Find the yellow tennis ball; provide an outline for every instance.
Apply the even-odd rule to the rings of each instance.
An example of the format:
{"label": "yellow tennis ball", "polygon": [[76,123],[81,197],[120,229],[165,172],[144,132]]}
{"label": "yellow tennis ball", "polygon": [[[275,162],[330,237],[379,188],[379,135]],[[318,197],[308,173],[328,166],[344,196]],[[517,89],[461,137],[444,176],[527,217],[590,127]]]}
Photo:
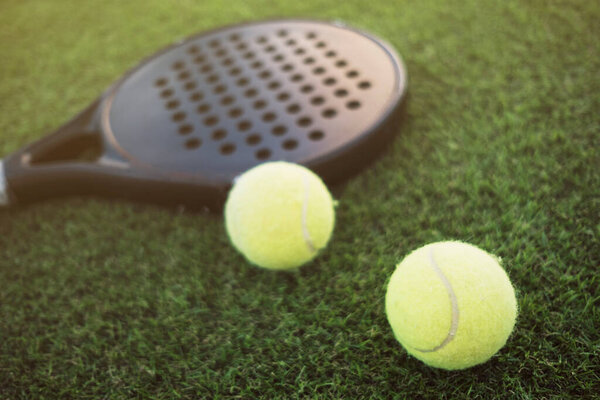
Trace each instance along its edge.
{"label": "yellow tennis ball", "polygon": [[517,314],[517,304],[513,287],[506,273],[499,263],[499,259],[472,245],[459,242],[439,242],[424,246],[412,252],[397,266],[388,284],[385,303],[387,317],[396,338],[409,353],[428,365],[449,370],[463,369],[485,362],[504,346],[514,327]]}
{"label": "yellow tennis ball", "polygon": [[332,233],[334,225],[334,203],[328,189],[318,176],[303,166],[285,162],[270,162],[254,167],[237,178],[229,194],[225,207],[226,230],[235,248],[239,251],[252,263],[265,268],[282,270],[298,267],[313,259],[326,245]]}

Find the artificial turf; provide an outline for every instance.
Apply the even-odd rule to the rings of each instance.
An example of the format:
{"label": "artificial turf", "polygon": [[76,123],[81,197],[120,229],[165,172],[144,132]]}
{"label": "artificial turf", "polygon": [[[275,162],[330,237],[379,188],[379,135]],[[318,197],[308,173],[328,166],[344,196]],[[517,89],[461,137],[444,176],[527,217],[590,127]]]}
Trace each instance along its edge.
{"label": "artificial turf", "polygon": [[[402,53],[409,72],[410,94],[406,116],[394,145],[366,170],[333,191],[339,201],[335,234],[327,250],[314,262],[293,273],[272,273],[249,265],[230,247],[220,215],[93,198],[59,199],[0,212],[0,398],[162,398],[594,398],[600,390],[600,4],[594,1],[457,1],[425,0],[417,2],[304,0],[299,2],[155,0],[116,1],[4,0],[0,4],[0,151],[6,155],[60,125],[89,103],[126,70],[157,49],[189,34],[230,23],[279,16],[298,16],[340,20],[383,37]],[[504,348],[491,361],[468,370],[451,372],[429,368],[407,355],[394,338],[384,315],[386,281],[403,255],[425,243],[448,239],[466,240],[500,256],[517,292],[519,315],[515,331]]]}

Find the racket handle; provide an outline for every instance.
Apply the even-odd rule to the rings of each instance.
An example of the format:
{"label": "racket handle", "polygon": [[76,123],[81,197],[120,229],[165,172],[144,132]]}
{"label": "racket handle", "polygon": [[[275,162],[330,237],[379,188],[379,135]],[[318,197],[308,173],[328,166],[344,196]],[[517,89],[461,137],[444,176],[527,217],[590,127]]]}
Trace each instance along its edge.
{"label": "racket handle", "polygon": [[[72,119],[55,131],[8,156],[0,164],[0,207],[46,198],[72,194],[84,194],[93,192],[94,180],[120,174],[119,168],[102,164],[99,157],[102,151],[102,138],[99,132],[99,105],[101,100],[97,100]],[[124,166],[126,170],[130,166],[126,162]]]}
{"label": "racket handle", "polygon": [[13,205],[34,202],[51,198],[77,195],[124,199],[168,205],[184,205],[191,209],[204,208],[219,210],[224,203],[229,187],[225,185],[217,190],[199,181],[153,174],[116,159],[101,158],[94,162],[62,162],[40,165],[29,165],[20,163],[13,156],[3,161],[4,186],[0,189],[7,199],[2,205]]}
{"label": "racket handle", "polygon": [[[96,164],[75,162],[40,167],[22,166],[15,167],[15,163],[9,163],[5,168],[6,160],[0,160],[0,207],[12,206],[18,203],[26,203],[41,199],[72,194],[92,194],[96,192],[96,182],[108,179],[114,179],[112,168],[104,172],[102,167]],[[7,177],[6,167],[8,166],[10,178]]]}
{"label": "racket handle", "polygon": [[7,187],[7,182],[6,175],[4,169],[4,161],[0,159],[0,207],[2,207],[10,205],[10,199]]}

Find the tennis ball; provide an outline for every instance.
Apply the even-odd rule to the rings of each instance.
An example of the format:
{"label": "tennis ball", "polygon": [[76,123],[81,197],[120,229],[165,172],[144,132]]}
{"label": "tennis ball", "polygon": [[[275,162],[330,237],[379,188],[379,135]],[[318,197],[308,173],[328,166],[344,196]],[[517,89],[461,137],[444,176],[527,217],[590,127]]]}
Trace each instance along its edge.
{"label": "tennis ball", "polygon": [[228,196],[225,207],[226,230],[235,248],[246,257],[249,262],[268,269],[284,270],[298,267],[313,259],[329,240],[334,226],[334,203],[327,188],[320,178],[307,168],[287,162],[270,162],[252,168],[237,178]]}
{"label": "tennis ball", "polygon": [[428,365],[449,370],[464,369],[485,362],[504,346],[514,327],[517,313],[517,304],[513,287],[506,273],[499,264],[499,259],[472,245],[459,242],[439,242],[424,246],[410,253],[397,267],[389,280],[385,302],[386,313],[394,334],[407,352]]}

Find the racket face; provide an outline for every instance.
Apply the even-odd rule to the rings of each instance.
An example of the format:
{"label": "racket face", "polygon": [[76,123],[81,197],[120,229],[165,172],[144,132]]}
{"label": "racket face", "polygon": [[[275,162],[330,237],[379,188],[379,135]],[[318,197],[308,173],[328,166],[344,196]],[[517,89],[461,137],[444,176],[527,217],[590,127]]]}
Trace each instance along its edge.
{"label": "racket face", "polygon": [[[370,141],[382,139],[402,100],[406,89],[406,75],[399,57],[390,47],[373,36],[340,26],[323,22],[299,20],[274,20],[231,26],[198,35],[164,50],[136,67],[112,88],[101,104],[101,128],[108,145],[132,166],[161,175],[228,184],[240,173],[262,162],[282,160],[303,164],[318,170],[337,163],[337,169],[344,170],[344,163],[361,163],[361,148]],[[352,158],[343,157],[352,152]]]}

